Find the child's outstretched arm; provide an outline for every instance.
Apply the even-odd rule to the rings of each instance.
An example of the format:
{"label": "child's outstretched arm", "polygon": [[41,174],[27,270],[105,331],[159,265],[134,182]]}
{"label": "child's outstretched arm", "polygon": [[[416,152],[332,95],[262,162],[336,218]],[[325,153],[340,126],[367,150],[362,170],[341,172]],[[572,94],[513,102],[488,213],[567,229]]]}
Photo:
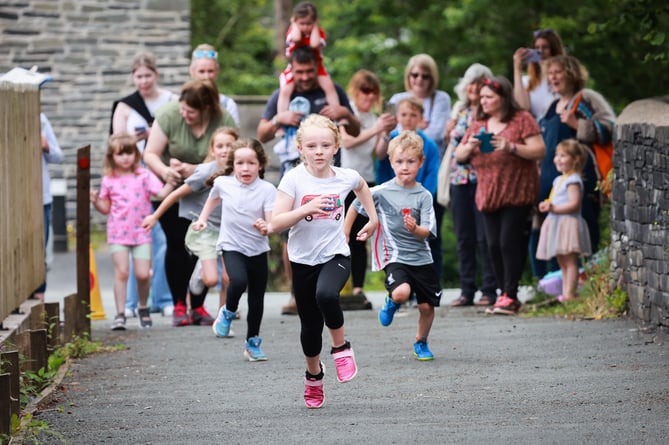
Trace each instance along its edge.
{"label": "child's outstretched arm", "polygon": [[[192,192],[191,186],[184,184],[178,188],[169,193],[163,200],[157,209],[152,214],[145,217],[142,223],[142,228],[149,230],[154,227],[161,216],[173,205],[179,200]],[[168,184],[160,191],[161,195],[167,188]],[[170,184],[169,188],[174,188]]]}
{"label": "child's outstretched arm", "polygon": [[364,241],[370,238],[378,226],[378,217],[371,192],[366,182],[361,176],[359,186],[353,190],[357,197],[360,201],[368,216],[369,220],[356,235],[356,239],[360,241]]}
{"label": "child's outstretched arm", "polygon": [[109,214],[110,209],[111,205],[109,198],[101,199],[99,197],[99,191],[92,189],[90,191],[90,200],[96,209],[96,210],[105,215]]}
{"label": "child's outstretched arm", "polygon": [[221,201],[221,197],[213,197],[209,196],[199,216],[197,221],[193,223],[193,229],[197,231],[201,230],[206,228],[208,219],[213,210],[216,208]]}

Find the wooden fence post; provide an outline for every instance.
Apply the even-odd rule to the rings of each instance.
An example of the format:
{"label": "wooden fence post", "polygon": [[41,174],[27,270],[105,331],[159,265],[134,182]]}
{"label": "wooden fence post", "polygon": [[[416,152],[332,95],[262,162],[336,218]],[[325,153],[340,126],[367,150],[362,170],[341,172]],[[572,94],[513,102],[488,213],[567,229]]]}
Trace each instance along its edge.
{"label": "wooden fence post", "polygon": [[[3,371],[8,373],[10,376],[9,401],[10,417],[15,414],[19,417],[20,411],[20,379],[19,356],[19,352],[16,350],[0,353],[0,360],[3,365]],[[3,397],[0,404],[4,403],[5,398]]]}
{"label": "wooden fence post", "polygon": [[54,351],[61,343],[60,320],[60,306],[58,302],[44,303],[45,315],[45,327],[49,336],[48,339],[48,346],[50,351]]}
{"label": "wooden fence post", "polygon": [[77,207],[76,211],[77,217],[77,231],[76,235],[77,239],[76,253],[77,265],[77,294],[78,298],[74,332],[78,335],[85,333],[90,336],[91,331],[90,316],[90,260],[89,255],[90,231],[90,145],[77,149]]}

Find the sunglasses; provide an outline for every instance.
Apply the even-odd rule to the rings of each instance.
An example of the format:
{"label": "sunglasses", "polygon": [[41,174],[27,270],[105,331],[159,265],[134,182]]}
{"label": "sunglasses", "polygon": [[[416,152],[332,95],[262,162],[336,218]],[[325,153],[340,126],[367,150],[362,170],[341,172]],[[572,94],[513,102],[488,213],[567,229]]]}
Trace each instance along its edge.
{"label": "sunglasses", "polygon": [[413,72],[415,73],[410,73],[410,75],[413,79],[417,79],[419,77],[424,80],[428,80],[431,79],[431,75],[426,73],[417,73]]}
{"label": "sunglasses", "polygon": [[489,87],[495,91],[495,92],[499,92],[501,90],[501,86],[499,82],[488,79],[487,79],[483,81],[481,85]]}
{"label": "sunglasses", "polygon": [[371,87],[362,87],[358,90],[360,90],[360,92],[366,95],[371,94],[376,94],[379,92],[378,89]]}
{"label": "sunglasses", "polygon": [[210,50],[194,50],[192,54],[192,58],[194,59],[207,58],[213,59],[217,59],[218,54],[216,51]]}
{"label": "sunglasses", "polygon": [[534,31],[533,33],[533,37],[535,37],[535,38],[541,35],[551,34],[555,32],[550,28],[546,28],[548,29],[539,29]]}

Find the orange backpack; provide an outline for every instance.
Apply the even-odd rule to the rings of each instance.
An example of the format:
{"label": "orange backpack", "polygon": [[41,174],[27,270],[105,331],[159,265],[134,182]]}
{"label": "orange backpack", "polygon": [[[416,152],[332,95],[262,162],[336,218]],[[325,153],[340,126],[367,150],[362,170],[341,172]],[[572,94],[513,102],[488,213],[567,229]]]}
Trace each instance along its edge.
{"label": "orange backpack", "polygon": [[[591,154],[594,154],[594,160],[597,167],[597,171],[598,179],[606,181],[609,174],[613,167],[613,161],[612,161],[614,149],[612,137],[607,144],[603,144],[599,142],[594,142],[590,144]],[[577,94],[574,100],[571,111],[575,113],[582,98],[582,91]]]}

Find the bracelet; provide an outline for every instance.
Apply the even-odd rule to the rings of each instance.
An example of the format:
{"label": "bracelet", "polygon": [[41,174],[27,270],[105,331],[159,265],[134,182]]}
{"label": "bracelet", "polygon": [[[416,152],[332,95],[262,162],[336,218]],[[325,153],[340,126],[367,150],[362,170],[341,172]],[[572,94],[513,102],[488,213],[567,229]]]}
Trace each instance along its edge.
{"label": "bracelet", "polygon": [[512,153],[516,153],[517,151],[517,147],[516,143],[512,143],[511,147],[511,151]]}
{"label": "bracelet", "polygon": [[382,137],[382,138],[385,142],[389,142],[390,138],[387,134],[384,134]]}
{"label": "bracelet", "polygon": [[279,127],[279,126],[276,115],[271,119],[271,124],[275,127]]}

